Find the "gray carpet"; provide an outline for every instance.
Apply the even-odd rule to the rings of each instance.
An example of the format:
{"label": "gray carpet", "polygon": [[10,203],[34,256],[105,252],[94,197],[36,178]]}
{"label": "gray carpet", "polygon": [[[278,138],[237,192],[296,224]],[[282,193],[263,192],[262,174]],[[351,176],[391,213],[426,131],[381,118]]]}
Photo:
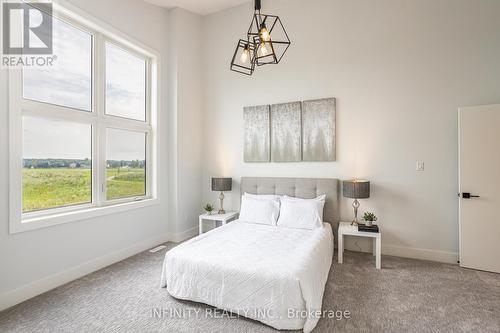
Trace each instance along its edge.
{"label": "gray carpet", "polygon": [[[343,265],[333,263],[325,293],[323,305],[324,310],[350,311],[350,319],[323,318],[314,332],[500,332],[500,275],[464,269],[452,265],[384,256],[382,262],[383,268],[380,272],[374,268],[373,257],[368,254],[346,252]],[[180,301],[169,296],[165,290],[158,288],[162,261],[165,251],[154,254],[145,252],[60,287],[0,313],[0,332],[213,332],[277,332],[271,328],[257,322],[242,318],[213,318],[205,316],[205,310],[211,308],[202,304]],[[166,313],[163,318],[153,318],[153,309],[164,309]],[[186,316],[189,311],[200,311],[198,316],[179,319],[182,310]],[[173,309],[178,312],[168,312]]]}

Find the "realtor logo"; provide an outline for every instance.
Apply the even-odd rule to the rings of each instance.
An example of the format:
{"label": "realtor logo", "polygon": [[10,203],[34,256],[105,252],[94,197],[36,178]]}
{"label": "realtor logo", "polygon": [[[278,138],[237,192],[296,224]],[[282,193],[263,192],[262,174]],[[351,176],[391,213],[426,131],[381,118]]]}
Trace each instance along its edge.
{"label": "realtor logo", "polygon": [[52,31],[53,33],[52,10],[52,3],[3,3],[3,55],[25,55],[29,54],[36,55],[41,55],[52,54],[53,50]]}

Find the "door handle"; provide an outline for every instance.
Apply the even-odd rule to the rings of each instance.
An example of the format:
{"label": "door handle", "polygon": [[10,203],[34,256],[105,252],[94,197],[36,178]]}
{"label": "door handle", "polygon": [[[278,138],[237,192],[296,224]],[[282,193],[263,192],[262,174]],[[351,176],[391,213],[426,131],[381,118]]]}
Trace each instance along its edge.
{"label": "door handle", "polygon": [[459,197],[463,198],[463,199],[480,198],[480,196],[478,195],[472,195],[471,193],[467,192],[461,192],[463,193],[459,193]]}

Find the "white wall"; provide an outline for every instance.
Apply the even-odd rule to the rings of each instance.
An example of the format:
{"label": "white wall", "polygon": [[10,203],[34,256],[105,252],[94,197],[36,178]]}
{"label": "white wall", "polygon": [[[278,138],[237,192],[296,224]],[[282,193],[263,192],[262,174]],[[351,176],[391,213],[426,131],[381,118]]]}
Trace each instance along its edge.
{"label": "white wall", "polygon": [[168,64],[169,72],[168,76],[169,88],[169,124],[170,168],[169,177],[172,181],[169,190],[171,199],[169,203],[170,213],[170,221],[176,221],[170,225],[174,228],[177,241],[193,236],[197,233],[198,214],[201,210],[202,192],[202,153],[203,139],[202,135],[203,123],[202,101],[203,97],[202,74],[202,20],[201,16],[182,9],[171,9],[169,13],[169,59]]}
{"label": "white wall", "polygon": [[[379,215],[383,233],[383,253],[453,262],[458,259],[457,166],[457,110],[458,106],[500,103],[500,2],[492,0],[473,1],[463,0],[376,0],[309,0],[275,0],[264,2],[264,12],[280,15],[292,41],[290,50],[279,65],[259,68],[251,78],[228,71],[230,59],[238,38],[243,37],[251,19],[252,7],[251,3],[206,17],[204,21],[205,114],[204,159],[204,201],[216,202],[216,193],[209,192],[208,179],[213,176],[231,176],[237,181],[244,176],[334,177],[342,179],[357,177],[372,180],[372,198],[361,202],[361,211],[372,210]],[[338,161],[331,163],[283,163],[243,164],[243,127],[242,110],[244,106],[304,100],[332,96],[337,97]],[[238,208],[238,185],[228,196],[226,207]],[[351,201],[343,200],[341,214],[344,219],[352,219]],[[426,172],[415,172],[416,161],[425,161]]]}
{"label": "white wall", "polygon": [[[161,204],[154,206],[118,214],[10,235],[8,228],[9,197],[8,182],[8,113],[7,104],[8,98],[6,74],[5,70],[0,70],[0,238],[0,309],[17,302],[115,261],[167,240],[167,215],[168,209],[167,184],[167,104],[164,103],[159,115],[159,133],[160,169],[165,171],[159,172],[160,178],[159,188]],[[166,60],[167,49],[168,15],[166,10],[135,0],[72,0],[72,3],[144,44],[160,52],[162,60]],[[166,82],[167,66],[163,66],[162,81]],[[161,93],[163,101],[167,100],[166,88]]]}

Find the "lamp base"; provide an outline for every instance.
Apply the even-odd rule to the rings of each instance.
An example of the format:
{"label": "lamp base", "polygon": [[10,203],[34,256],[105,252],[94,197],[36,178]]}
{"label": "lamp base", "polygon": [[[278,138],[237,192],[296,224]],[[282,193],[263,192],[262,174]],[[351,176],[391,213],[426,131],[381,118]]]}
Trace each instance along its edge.
{"label": "lamp base", "polygon": [[224,194],[225,193],[221,192],[219,197],[220,203],[220,208],[218,212],[218,214],[220,214],[221,215],[226,213],[224,209],[223,208]]}
{"label": "lamp base", "polygon": [[355,199],[352,205],[354,210],[354,219],[351,223],[351,225],[356,226],[359,224],[357,214],[358,216],[358,209],[360,205],[359,201],[356,199]]}

